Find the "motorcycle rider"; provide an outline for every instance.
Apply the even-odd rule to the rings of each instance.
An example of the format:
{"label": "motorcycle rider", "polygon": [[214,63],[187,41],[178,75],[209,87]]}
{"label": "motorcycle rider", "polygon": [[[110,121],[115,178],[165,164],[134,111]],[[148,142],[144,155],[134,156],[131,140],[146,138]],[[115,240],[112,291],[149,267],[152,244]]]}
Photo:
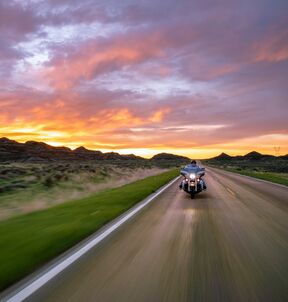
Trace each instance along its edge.
{"label": "motorcycle rider", "polygon": [[[189,164],[184,167],[184,171],[186,168],[187,170],[192,169],[190,168],[196,169],[197,172],[203,171],[201,167],[199,166],[195,160],[192,160],[190,164]],[[203,190],[206,190],[207,188],[207,186],[205,180],[201,177],[205,174],[201,175],[200,177],[202,181],[203,186]],[[179,186],[180,189],[182,189],[182,180]]]}

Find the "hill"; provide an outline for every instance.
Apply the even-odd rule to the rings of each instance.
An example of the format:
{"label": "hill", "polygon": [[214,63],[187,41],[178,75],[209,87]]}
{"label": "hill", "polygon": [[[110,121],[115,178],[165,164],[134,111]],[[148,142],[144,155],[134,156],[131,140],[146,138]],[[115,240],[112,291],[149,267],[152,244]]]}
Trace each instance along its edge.
{"label": "hill", "polygon": [[277,157],[272,155],[262,154],[258,152],[254,151],[252,151],[242,156],[241,155],[233,156],[231,156],[225,153],[221,153],[221,154],[215,157],[206,160],[211,161],[217,161],[221,160],[222,161],[226,160],[231,161],[248,160],[252,161],[259,160],[267,160],[283,159],[287,158],[287,154],[286,156],[281,156]]}
{"label": "hill", "polygon": [[215,160],[228,160],[232,158],[231,156],[225,153],[221,153],[221,154],[213,158]]}
{"label": "hill", "polygon": [[144,160],[144,158],[139,157],[132,154],[130,155],[121,155],[115,152],[103,153],[100,151],[89,150],[84,147],[80,147],[74,150],[72,150],[66,147],[54,147],[42,142],[28,141],[26,143],[22,143],[3,137],[5,138],[0,138],[0,161],[13,161],[28,162],[59,161],[88,160]]}
{"label": "hill", "polygon": [[288,157],[287,155],[281,156],[276,156],[264,154],[254,151],[242,156],[231,156],[227,154],[223,153],[215,157],[208,159],[205,161],[208,165],[211,164],[212,166],[228,168],[233,168],[239,170],[249,170],[267,172],[271,172],[288,173],[288,168],[287,161]]}
{"label": "hill", "polygon": [[181,162],[185,161],[189,161],[191,160],[187,157],[177,155],[166,153],[161,153],[156,155],[151,158],[152,161],[181,161]]}
{"label": "hill", "polygon": [[[72,150],[67,147],[55,147],[42,142],[28,141],[25,143],[21,143],[4,137],[0,139],[0,162],[7,162],[11,161],[22,162],[35,162],[58,161],[75,161],[79,160],[83,161],[98,160],[135,161],[135,160],[150,161],[139,156],[132,154],[122,155],[118,153],[114,152],[103,153],[100,151],[90,150],[82,146]],[[185,157],[172,154],[162,153],[154,156],[151,160],[152,162],[173,161],[179,162],[188,161],[189,159]]]}

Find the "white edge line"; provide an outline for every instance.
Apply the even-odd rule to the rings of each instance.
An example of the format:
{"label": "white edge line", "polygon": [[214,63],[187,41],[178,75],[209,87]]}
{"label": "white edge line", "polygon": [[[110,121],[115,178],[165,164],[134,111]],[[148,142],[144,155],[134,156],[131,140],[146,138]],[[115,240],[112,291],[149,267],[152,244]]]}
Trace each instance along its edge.
{"label": "white edge line", "polygon": [[11,297],[3,301],[10,302],[18,302],[22,301],[27,298],[34,293],[40,288],[57,275],[61,272],[98,244],[109,235],[123,224],[155,199],[159,195],[165,190],[178,180],[180,176],[178,176],[167,184],[151,195],[142,203],[128,213],[118,221],[117,221],[111,226],[102,233],[93,238],[77,251],[50,269],[42,275],[41,275],[29,284],[29,283],[23,288]]}

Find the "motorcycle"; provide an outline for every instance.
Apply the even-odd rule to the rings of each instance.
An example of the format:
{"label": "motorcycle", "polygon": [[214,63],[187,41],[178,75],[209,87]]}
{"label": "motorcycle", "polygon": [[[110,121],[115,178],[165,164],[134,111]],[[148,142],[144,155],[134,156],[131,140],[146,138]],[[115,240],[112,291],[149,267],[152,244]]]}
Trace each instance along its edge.
{"label": "motorcycle", "polygon": [[192,200],[193,199],[194,199],[196,194],[201,193],[204,189],[204,183],[202,178],[205,174],[205,168],[195,169],[190,168],[192,169],[186,170],[188,169],[183,169],[179,172],[183,177],[180,187],[182,189],[189,194],[190,194]]}

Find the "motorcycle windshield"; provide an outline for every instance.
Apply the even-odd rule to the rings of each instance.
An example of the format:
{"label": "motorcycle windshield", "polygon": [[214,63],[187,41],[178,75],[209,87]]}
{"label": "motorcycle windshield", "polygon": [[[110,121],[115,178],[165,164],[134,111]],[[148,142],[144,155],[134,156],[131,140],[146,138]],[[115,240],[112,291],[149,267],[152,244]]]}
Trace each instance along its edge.
{"label": "motorcycle windshield", "polygon": [[190,168],[185,168],[181,170],[181,174],[184,176],[188,177],[190,174],[194,174],[196,175],[199,170],[199,168],[195,167],[196,168],[192,167]]}

